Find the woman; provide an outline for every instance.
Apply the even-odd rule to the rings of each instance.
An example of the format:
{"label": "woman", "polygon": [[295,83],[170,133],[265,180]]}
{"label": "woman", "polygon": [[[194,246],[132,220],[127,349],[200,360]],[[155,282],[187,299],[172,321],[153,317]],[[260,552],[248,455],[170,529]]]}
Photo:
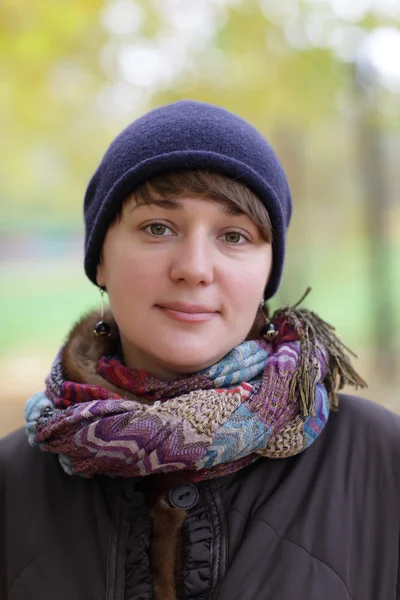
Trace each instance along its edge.
{"label": "woman", "polygon": [[174,599],[265,600],[398,600],[400,418],[369,402],[335,393],[343,384],[365,385],[351,366],[344,347],[327,324],[305,308],[287,307],[268,318],[264,303],[277,291],[283,267],[286,229],[291,215],[291,199],[286,177],[271,147],[253,127],[221,108],[187,100],[154,110],[132,124],[113,141],[90,183],[85,198],[85,270],[90,280],[108,294],[110,310],[87,315],[73,328],[54,363],[43,392],[34,395],[27,403],[26,414],[29,445],[24,432],[15,432],[0,443],[1,600],[117,600]]}

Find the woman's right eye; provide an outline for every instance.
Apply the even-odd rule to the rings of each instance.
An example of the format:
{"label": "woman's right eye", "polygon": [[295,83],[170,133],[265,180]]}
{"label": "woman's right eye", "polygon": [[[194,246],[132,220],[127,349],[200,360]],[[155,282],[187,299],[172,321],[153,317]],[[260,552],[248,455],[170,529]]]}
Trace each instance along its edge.
{"label": "woman's right eye", "polygon": [[[151,223],[144,228],[144,230],[151,234],[153,236],[161,237],[167,235],[172,235],[172,234],[169,228],[165,225],[161,223]],[[168,232],[170,233],[165,233]]]}

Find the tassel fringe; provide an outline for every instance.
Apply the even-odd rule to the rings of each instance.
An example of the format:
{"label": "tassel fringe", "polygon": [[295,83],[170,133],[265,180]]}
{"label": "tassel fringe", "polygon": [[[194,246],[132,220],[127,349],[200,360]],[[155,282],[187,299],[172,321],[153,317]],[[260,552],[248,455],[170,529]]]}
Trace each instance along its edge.
{"label": "tassel fringe", "polygon": [[324,347],[328,354],[327,365],[327,373],[323,381],[328,392],[331,408],[336,411],[339,402],[336,391],[342,389],[346,384],[357,388],[368,388],[366,383],[355,370],[348,355],[358,358],[337,336],[334,332],[335,328],[323,320],[316,314],[310,310],[297,308],[312,289],[308,288],[302,298],[294,306],[290,306],[277,310],[272,317],[272,322],[279,322],[283,320],[291,325],[300,338],[301,358],[300,363],[292,379],[289,394],[289,400],[294,401],[297,397],[304,416],[315,415],[314,401],[317,383],[318,363],[316,356],[318,343]]}

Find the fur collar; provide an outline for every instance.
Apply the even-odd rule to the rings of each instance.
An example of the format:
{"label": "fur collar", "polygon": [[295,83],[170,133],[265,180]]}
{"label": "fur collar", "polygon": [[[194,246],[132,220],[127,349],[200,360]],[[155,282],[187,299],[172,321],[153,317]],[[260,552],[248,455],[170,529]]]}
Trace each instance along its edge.
{"label": "fur collar", "polygon": [[95,311],[85,315],[75,324],[69,334],[63,351],[62,366],[66,380],[78,383],[86,383],[94,386],[98,386],[120,395],[130,400],[139,400],[135,395],[114,385],[98,374],[97,369],[98,362],[101,356],[109,354],[118,354],[120,349],[119,333],[117,325],[110,310],[105,310],[104,320],[111,326],[111,336],[103,337],[97,336],[94,332],[95,326],[99,319],[99,313]]}

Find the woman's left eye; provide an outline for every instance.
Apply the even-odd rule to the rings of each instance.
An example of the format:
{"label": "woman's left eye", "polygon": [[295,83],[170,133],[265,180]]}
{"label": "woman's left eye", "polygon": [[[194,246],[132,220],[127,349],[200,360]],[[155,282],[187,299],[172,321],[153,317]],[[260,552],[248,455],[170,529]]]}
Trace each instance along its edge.
{"label": "woman's left eye", "polygon": [[228,243],[233,244],[239,244],[244,242],[248,239],[242,234],[238,232],[233,231],[231,232],[224,233],[223,236]]}

